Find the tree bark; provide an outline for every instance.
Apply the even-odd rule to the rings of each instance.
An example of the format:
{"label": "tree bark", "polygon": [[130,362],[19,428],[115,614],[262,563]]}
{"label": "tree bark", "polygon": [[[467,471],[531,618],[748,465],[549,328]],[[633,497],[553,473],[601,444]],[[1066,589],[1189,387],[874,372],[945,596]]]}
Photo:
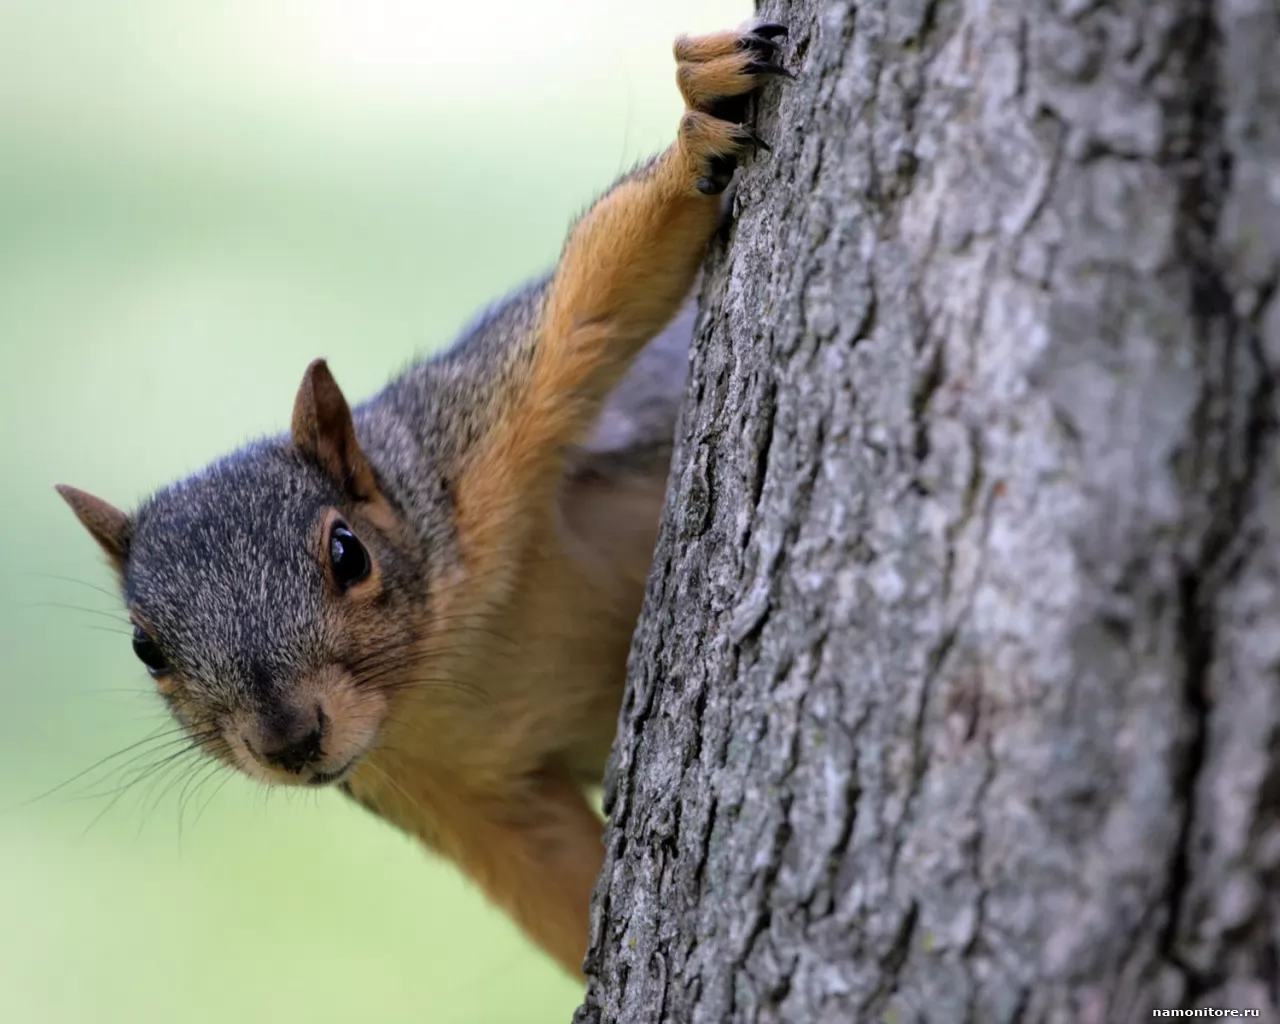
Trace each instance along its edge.
{"label": "tree bark", "polygon": [[660,543],[636,640],[608,789],[607,861],[596,896],[584,1022],[1110,1022],[1149,1020],[1154,1008],[1239,1007],[1280,1015],[1280,401],[1280,6],[1272,0],[792,0],[761,11],[793,28],[785,58],[802,78],[761,105],[760,131],[775,149],[745,170],[730,245],[712,256]]}

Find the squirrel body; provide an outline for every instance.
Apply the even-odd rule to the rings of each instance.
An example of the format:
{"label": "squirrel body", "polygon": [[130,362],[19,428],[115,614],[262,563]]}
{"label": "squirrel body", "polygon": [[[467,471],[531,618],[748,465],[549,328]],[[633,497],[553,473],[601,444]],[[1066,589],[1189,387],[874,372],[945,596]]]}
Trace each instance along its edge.
{"label": "squirrel body", "polygon": [[71,486],[58,489],[113,563],[134,625],[134,647],[175,717],[205,752],[267,783],[336,787],[454,862],[569,972],[578,973],[586,950],[590,896],[603,859],[600,822],[582,790],[600,781],[616,727],[630,645],[656,538],[693,321],[691,293],[705,250],[721,219],[720,199],[742,155],[760,143],[746,122],[750,97],[768,78],[787,75],[774,61],[783,27],[768,24],[676,42],[677,80],[687,105],[675,144],[608,190],[572,228],[556,269],[482,314],[449,349],[414,366],[352,411],[322,359],[310,364],[297,394],[289,434],[257,442],[158,492],[129,515]]}

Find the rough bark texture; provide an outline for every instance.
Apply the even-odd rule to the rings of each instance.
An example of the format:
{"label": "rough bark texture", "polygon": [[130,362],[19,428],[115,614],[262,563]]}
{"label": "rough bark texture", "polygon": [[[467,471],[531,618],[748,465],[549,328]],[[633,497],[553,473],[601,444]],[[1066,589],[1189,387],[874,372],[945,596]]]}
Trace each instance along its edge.
{"label": "rough bark texture", "polygon": [[611,780],[607,863],[597,892],[585,1022],[1118,1022],[1150,1019],[1152,1008],[1251,1007],[1280,1020],[1280,402],[1280,8],[1274,0],[795,0],[763,8],[794,28],[786,57],[803,79],[762,106],[761,132],[775,147],[744,174],[732,242],[713,258],[662,536],[635,647]]}

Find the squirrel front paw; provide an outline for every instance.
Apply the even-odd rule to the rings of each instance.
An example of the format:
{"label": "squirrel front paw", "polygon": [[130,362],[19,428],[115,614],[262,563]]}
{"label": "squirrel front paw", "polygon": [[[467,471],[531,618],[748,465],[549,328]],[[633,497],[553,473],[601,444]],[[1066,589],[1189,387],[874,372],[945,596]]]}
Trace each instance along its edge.
{"label": "squirrel front paw", "polygon": [[726,31],[702,36],[680,38],[673,47],[677,63],[677,81],[687,108],[680,126],[680,144],[693,169],[693,186],[704,195],[723,193],[731,181],[741,155],[748,151],[769,148],[749,123],[750,98],[770,79],[795,77],[777,61],[780,44],[774,40],[787,34],[786,26],[775,23],[760,23],[743,30]]}

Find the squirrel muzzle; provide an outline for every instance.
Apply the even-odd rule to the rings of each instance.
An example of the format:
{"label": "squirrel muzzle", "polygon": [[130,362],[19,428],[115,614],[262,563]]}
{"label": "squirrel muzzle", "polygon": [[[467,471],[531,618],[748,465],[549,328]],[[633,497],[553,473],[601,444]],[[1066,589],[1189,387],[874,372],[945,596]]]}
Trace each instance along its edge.
{"label": "squirrel muzzle", "polygon": [[231,716],[226,728],[226,742],[237,768],[268,784],[321,786],[343,782],[374,744],[388,709],[386,698],[375,688],[359,688],[350,674],[337,666],[330,666],[292,683],[286,691],[252,709],[240,709]]}

